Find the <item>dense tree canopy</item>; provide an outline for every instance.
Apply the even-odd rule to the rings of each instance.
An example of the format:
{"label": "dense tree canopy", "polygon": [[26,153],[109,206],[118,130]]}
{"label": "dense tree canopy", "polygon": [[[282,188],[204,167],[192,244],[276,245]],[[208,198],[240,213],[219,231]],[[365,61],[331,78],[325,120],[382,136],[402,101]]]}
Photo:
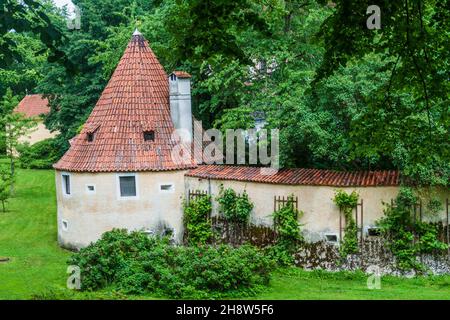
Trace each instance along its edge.
{"label": "dense tree canopy", "polygon": [[[68,146],[68,140],[75,135],[92,109],[118,62],[134,28],[138,27],[148,40],[167,72],[182,68],[193,75],[193,109],[196,117],[203,120],[205,127],[230,128],[252,128],[255,124],[255,114],[264,115],[266,128],[280,128],[281,162],[284,166],[327,168],[342,170],[399,169],[415,183],[448,185],[450,175],[449,134],[449,28],[450,14],[448,1],[426,0],[378,1],[381,11],[381,30],[371,30],[366,27],[368,1],[280,0],[247,0],[237,1],[215,0],[162,0],[158,1],[130,0],[72,0],[81,10],[81,30],[69,30],[65,25],[65,12],[56,8],[48,1],[29,0],[26,7],[14,1],[4,0],[2,4],[2,32],[0,72],[0,94],[10,86],[16,94],[23,95],[27,91],[49,95],[52,110],[46,121],[49,128],[60,131],[59,148],[63,152]],[[23,28],[9,23],[8,12],[13,4],[18,7],[13,19],[27,22]],[[76,70],[67,67],[68,63],[76,66]],[[67,63],[55,63],[55,58]]]}

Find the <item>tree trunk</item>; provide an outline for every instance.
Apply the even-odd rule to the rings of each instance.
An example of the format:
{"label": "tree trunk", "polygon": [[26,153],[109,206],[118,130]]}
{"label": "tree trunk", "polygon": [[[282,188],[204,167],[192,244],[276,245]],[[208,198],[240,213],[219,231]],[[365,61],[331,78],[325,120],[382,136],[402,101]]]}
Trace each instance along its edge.
{"label": "tree trunk", "polygon": [[14,186],[14,182],[15,168],[14,157],[12,148],[9,148],[10,166],[10,194],[13,195],[14,195],[15,190]]}

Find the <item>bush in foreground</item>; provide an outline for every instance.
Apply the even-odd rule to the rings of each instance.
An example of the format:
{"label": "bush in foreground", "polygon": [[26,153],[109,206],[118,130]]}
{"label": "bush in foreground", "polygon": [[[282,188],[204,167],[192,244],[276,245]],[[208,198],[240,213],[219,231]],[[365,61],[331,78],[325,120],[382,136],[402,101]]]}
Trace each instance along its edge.
{"label": "bush in foreground", "polygon": [[250,246],[244,246],[237,248],[225,245],[215,247],[211,246],[193,247],[178,247],[169,245],[164,239],[150,238],[139,232],[133,232],[129,233],[125,230],[114,230],[104,234],[100,240],[75,254],[70,259],[69,264],[79,266],[81,270],[81,282],[82,290],[96,290],[106,287],[111,287],[127,294],[147,294],[165,296],[173,298],[215,298],[227,296],[242,296],[255,294],[261,286],[268,284],[270,277],[270,272],[273,266],[272,262],[257,249]]}

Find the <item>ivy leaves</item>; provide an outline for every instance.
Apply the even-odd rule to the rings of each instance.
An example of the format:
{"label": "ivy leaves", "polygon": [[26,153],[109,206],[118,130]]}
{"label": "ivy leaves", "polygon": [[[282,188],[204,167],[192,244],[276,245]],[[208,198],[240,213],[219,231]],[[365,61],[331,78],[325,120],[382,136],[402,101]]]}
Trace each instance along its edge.
{"label": "ivy leaves", "polygon": [[221,185],[220,193],[217,198],[217,200],[220,206],[220,210],[226,219],[232,222],[237,223],[247,223],[254,205],[250,200],[245,190],[242,195],[238,195],[234,190],[230,188],[224,189],[223,185]]}
{"label": "ivy leaves", "polygon": [[[448,249],[447,244],[439,241],[437,227],[433,224],[425,222],[417,221],[411,217],[411,210],[418,200],[417,197],[410,188],[402,188],[399,193],[393,205],[388,204],[384,212],[384,217],[377,222],[385,238],[390,249],[397,259],[397,264],[400,269],[408,270],[412,269],[424,272],[423,265],[418,262],[416,258],[417,254],[437,252]],[[435,202],[432,206],[436,206]]]}
{"label": "ivy leaves", "polygon": [[352,213],[353,209],[357,207],[358,203],[359,196],[356,190],[349,194],[342,190],[336,190],[335,196],[333,200],[338,207],[344,215],[346,223],[344,231],[344,237],[341,244],[340,249],[341,256],[345,257],[349,254],[353,254],[358,252],[358,241],[357,236],[358,232],[357,225],[353,217]]}
{"label": "ivy leaves", "polygon": [[304,214],[303,212],[299,212],[294,206],[293,196],[292,195],[288,197],[288,202],[281,208],[273,213],[274,226],[278,236],[278,240],[279,244],[284,244],[288,246],[299,244],[297,243],[303,239],[300,233],[300,225],[298,222],[299,217]]}

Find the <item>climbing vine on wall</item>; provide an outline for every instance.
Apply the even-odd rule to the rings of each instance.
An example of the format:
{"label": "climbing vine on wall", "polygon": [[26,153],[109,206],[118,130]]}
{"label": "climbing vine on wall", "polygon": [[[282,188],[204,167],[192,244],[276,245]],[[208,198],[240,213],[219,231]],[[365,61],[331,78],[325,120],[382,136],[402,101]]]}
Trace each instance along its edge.
{"label": "climbing vine on wall", "polygon": [[342,190],[337,190],[333,199],[335,203],[343,214],[345,219],[344,237],[343,238],[340,247],[340,253],[342,257],[346,257],[349,254],[353,254],[358,252],[357,226],[352,213],[357,206],[359,197],[358,193],[354,191],[349,194]]}
{"label": "climbing vine on wall", "polygon": [[211,200],[211,196],[207,195],[203,195],[197,198],[189,200],[189,203],[185,202],[184,207],[184,223],[186,228],[187,234],[187,240],[189,244],[194,245],[204,244],[208,242],[213,237],[213,233],[211,228],[211,224],[210,215],[212,209]]}
{"label": "climbing vine on wall", "polygon": [[[424,271],[424,267],[416,258],[418,254],[425,253],[430,253],[447,249],[447,245],[438,240],[438,231],[436,225],[429,223],[415,220],[412,216],[412,210],[418,199],[413,190],[409,188],[403,187],[400,191],[393,204],[386,204],[386,208],[384,211],[384,217],[377,222],[381,230],[382,234],[385,238],[390,249],[397,259],[397,265],[400,269],[409,270]],[[430,212],[433,213],[437,204],[433,202]]]}
{"label": "climbing vine on wall", "polygon": [[299,211],[295,207],[293,194],[288,199],[287,203],[281,208],[273,213],[274,227],[277,233],[278,237],[278,243],[284,244],[288,246],[294,246],[298,244],[303,238],[300,232],[300,225],[298,221],[299,217],[304,213]]}
{"label": "climbing vine on wall", "polygon": [[238,195],[233,189],[229,188],[225,189],[221,184],[219,194],[216,199],[219,204],[219,210],[228,221],[235,223],[240,223],[244,224],[248,222],[252,209],[253,211],[254,204],[250,200],[245,190],[242,195]]}
{"label": "climbing vine on wall", "polygon": [[294,260],[293,255],[303,240],[300,228],[301,226],[297,220],[303,215],[303,212],[297,210],[294,203],[294,196],[290,195],[285,205],[273,213],[273,218],[274,228],[277,234],[277,243],[268,249],[268,255],[280,265],[285,266],[293,264]]}

